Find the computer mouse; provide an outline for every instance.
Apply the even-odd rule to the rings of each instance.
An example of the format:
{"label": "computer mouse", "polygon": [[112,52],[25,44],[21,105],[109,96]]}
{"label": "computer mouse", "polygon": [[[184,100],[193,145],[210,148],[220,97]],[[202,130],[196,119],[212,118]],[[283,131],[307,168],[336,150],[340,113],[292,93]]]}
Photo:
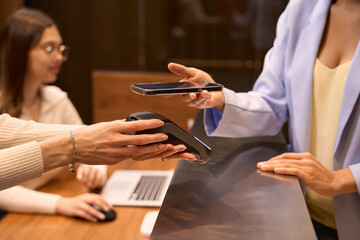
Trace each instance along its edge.
{"label": "computer mouse", "polygon": [[105,211],[99,208],[95,205],[90,205],[93,207],[97,210],[104,214],[105,215],[105,219],[101,220],[102,219],[98,219],[99,222],[107,222],[112,221],[116,219],[116,212],[112,209],[108,210],[110,211]]}
{"label": "computer mouse", "polygon": [[132,121],[150,119],[159,119],[163,121],[164,125],[158,128],[153,129],[149,129],[137,132],[132,132],[128,134],[144,134],[163,133],[168,135],[168,140],[164,141],[164,143],[169,143],[174,145],[183,144],[188,148],[184,152],[189,152],[195,155],[198,160],[202,163],[205,163],[211,159],[211,149],[204,143],[194,136],[189,133],[167,118],[159,114],[152,112],[136,112],[138,113],[133,113],[127,116],[126,121]]}

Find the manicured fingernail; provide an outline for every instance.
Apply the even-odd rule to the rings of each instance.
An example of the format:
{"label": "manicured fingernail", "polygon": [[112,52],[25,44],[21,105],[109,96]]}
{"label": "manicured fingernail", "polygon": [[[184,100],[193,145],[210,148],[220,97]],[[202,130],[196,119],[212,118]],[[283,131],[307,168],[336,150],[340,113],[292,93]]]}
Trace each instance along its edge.
{"label": "manicured fingernail", "polygon": [[161,138],[162,141],[164,141],[168,139],[168,136],[166,135],[162,135]]}
{"label": "manicured fingernail", "polygon": [[268,166],[267,165],[263,165],[262,164],[261,169],[264,170],[268,169]]}
{"label": "manicured fingernail", "polygon": [[99,218],[102,220],[106,219],[105,218],[105,215],[103,214],[99,214]]}
{"label": "manicured fingernail", "polygon": [[165,144],[162,144],[158,146],[158,149],[164,149],[165,148]]}

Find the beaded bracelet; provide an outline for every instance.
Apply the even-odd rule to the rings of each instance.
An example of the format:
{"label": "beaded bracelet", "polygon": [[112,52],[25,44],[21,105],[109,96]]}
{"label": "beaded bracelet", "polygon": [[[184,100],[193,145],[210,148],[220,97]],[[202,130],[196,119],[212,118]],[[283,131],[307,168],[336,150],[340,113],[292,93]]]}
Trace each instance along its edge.
{"label": "beaded bracelet", "polygon": [[74,136],[72,132],[73,131],[70,131],[71,139],[72,139],[73,153],[73,159],[71,165],[70,163],[69,169],[72,174],[76,173],[75,160],[75,145]]}

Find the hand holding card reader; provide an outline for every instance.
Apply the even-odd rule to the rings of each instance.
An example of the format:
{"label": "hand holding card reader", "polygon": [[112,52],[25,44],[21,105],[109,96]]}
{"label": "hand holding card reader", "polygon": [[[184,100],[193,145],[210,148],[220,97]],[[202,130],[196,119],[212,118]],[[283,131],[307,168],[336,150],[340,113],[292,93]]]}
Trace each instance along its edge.
{"label": "hand holding card reader", "polygon": [[131,121],[153,119],[159,119],[163,121],[164,125],[158,128],[152,129],[148,129],[143,131],[139,131],[133,134],[146,134],[163,133],[167,135],[168,139],[163,143],[169,143],[173,145],[184,144],[187,148],[184,152],[189,152],[195,155],[198,160],[203,164],[210,160],[211,156],[211,149],[204,143],[194,136],[193,136],[167,118],[155,113],[151,112],[138,112],[129,115],[126,119],[126,121]]}

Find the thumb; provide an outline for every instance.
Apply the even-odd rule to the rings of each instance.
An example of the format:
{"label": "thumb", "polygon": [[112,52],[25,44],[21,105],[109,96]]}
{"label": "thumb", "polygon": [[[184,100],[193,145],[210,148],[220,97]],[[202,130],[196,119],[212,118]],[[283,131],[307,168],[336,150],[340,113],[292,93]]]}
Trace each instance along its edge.
{"label": "thumb", "polygon": [[168,69],[175,74],[181,76],[188,78],[194,77],[196,74],[198,70],[194,68],[190,68],[180,64],[176,63],[169,63],[168,65]]}

